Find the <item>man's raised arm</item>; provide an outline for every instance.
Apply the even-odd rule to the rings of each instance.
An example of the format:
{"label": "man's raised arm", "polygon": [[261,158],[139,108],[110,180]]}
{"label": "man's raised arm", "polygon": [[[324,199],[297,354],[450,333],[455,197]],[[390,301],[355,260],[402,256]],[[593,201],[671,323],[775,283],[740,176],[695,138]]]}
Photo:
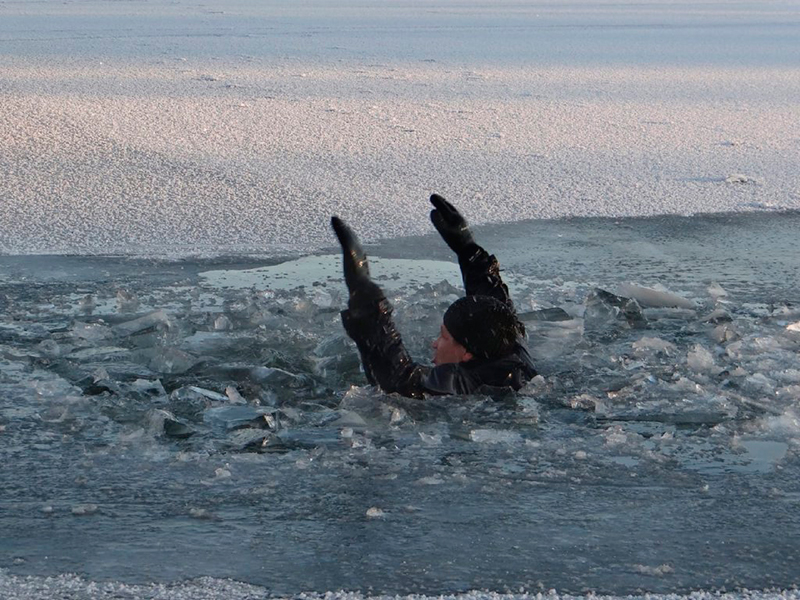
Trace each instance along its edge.
{"label": "man's raised arm", "polygon": [[452,204],[438,194],[434,194],[429,198],[434,207],[430,214],[431,221],[444,240],[457,256],[467,296],[480,295],[491,296],[513,308],[508,289],[501,279],[499,265],[495,257],[489,254],[475,242],[466,220]]}

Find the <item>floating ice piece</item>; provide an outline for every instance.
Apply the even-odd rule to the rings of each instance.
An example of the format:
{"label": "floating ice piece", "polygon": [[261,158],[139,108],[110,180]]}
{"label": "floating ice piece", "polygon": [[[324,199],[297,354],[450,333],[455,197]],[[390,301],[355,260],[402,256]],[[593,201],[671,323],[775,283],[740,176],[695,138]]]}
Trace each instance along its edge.
{"label": "floating ice piece", "polygon": [[674,308],[695,309],[696,305],[694,301],[682,297],[666,290],[663,291],[631,284],[620,284],[617,289],[621,295],[630,297],[638,302],[642,307],[663,308]]}
{"label": "floating ice piece", "polygon": [[768,417],[763,420],[762,427],[767,434],[779,435],[794,438],[800,438],[800,416],[794,409],[790,408],[780,415]]}
{"label": "floating ice piece", "polygon": [[214,321],[213,327],[217,331],[226,331],[232,329],[232,324],[229,318],[225,315],[219,315]]}
{"label": "floating ice piece", "polygon": [[446,482],[442,479],[440,475],[434,475],[430,476],[422,477],[415,482],[420,485],[440,485]]}
{"label": "floating ice piece", "polygon": [[229,441],[229,445],[235,450],[242,452],[255,452],[259,453],[268,452],[286,452],[287,448],[275,434],[254,429],[249,428],[245,428],[234,431]]}
{"label": "floating ice piece", "polygon": [[166,436],[179,439],[185,439],[194,435],[195,431],[190,425],[176,419],[165,419],[164,424],[164,432]]}
{"label": "floating ice piece", "polygon": [[152,354],[148,363],[148,368],[156,372],[170,374],[179,374],[187,371],[198,362],[196,358],[191,355],[176,348],[170,347],[156,349]]}
{"label": "floating ice piece", "polygon": [[82,340],[92,343],[97,343],[111,337],[113,331],[107,326],[100,323],[93,323],[75,322],[71,330],[72,335]]}
{"label": "floating ice piece", "polygon": [[677,353],[677,347],[672,343],[660,338],[650,337],[643,337],[632,344],[635,356],[646,356],[652,353],[671,356]]}
{"label": "floating ice piece", "polygon": [[71,360],[82,361],[96,360],[103,359],[107,359],[113,356],[127,354],[129,351],[125,348],[113,346],[100,346],[80,349],[70,352],[67,357]]}
{"label": "floating ice piece", "polygon": [[668,564],[663,564],[655,567],[637,564],[633,565],[633,569],[637,572],[642,574],[660,577],[674,572],[674,568]]}
{"label": "floating ice piece", "polygon": [[617,296],[599,288],[595,288],[587,297],[585,304],[584,318],[585,328],[590,330],[605,329],[612,327],[619,322],[624,322],[631,327],[643,327],[646,323],[639,303],[634,299]]}
{"label": "floating ice piece", "polygon": [[571,319],[559,321],[548,321],[530,320],[526,321],[530,352],[534,359],[538,361],[552,360],[573,350],[583,339],[584,327],[584,319]]}
{"label": "floating ice piece", "polygon": [[260,384],[264,384],[281,385],[291,387],[299,387],[303,385],[305,381],[302,377],[285,370],[277,368],[265,367],[255,367],[250,370],[249,375],[252,380]]}
{"label": "floating ice piece", "polygon": [[206,397],[191,389],[190,385],[173,390],[169,397],[169,406],[172,411],[180,416],[192,419],[196,417],[210,406],[212,402]]}
{"label": "floating ice piece", "polygon": [[715,302],[719,300],[728,296],[728,292],[723,288],[717,282],[713,282],[708,286],[707,291],[709,295]]}
{"label": "floating ice piece", "polygon": [[94,297],[90,294],[88,294],[79,301],[79,310],[87,314],[91,314],[96,307],[96,303]]}
{"label": "floating ice piece", "polygon": [[62,349],[56,341],[51,339],[47,339],[39,343],[37,347],[38,351],[44,356],[50,358],[55,358],[61,355]]}
{"label": "floating ice piece", "polygon": [[730,322],[732,321],[732,317],[725,309],[717,308],[704,318],[703,321],[708,323],[715,324]]}
{"label": "floating ice piece", "polygon": [[712,354],[705,348],[699,345],[695,345],[688,353],[686,362],[688,367],[693,371],[697,373],[716,373],[720,370],[716,365]]}
{"label": "floating ice piece", "polygon": [[125,337],[146,332],[147,331],[158,329],[169,329],[174,327],[174,323],[164,309],[160,309],[133,320],[118,324],[112,327],[113,333],[121,337]]}
{"label": "floating ice piece", "polygon": [[177,418],[169,411],[162,409],[153,409],[148,414],[148,429],[152,435],[158,435],[163,434],[169,437],[180,439],[184,439],[189,437],[195,433],[195,430],[187,423]]}
{"label": "floating ice piece", "polygon": [[118,310],[120,312],[132,312],[136,310],[139,305],[138,297],[133,293],[123,289],[117,291],[116,297]]}
{"label": "floating ice piece", "polygon": [[259,409],[248,406],[236,406],[227,405],[210,408],[204,412],[203,418],[205,422],[213,426],[219,426],[229,431],[243,428],[276,430],[279,426],[275,411],[267,409]]}
{"label": "floating ice piece", "polygon": [[225,468],[221,467],[215,469],[215,477],[219,479],[222,479],[231,478],[232,474],[231,471]]}
{"label": "floating ice piece", "polygon": [[423,432],[419,432],[419,436],[423,443],[427,445],[433,446],[437,446],[441,444],[442,440],[442,436],[439,434],[430,434]]}
{"label": "floating ice piece", "polygon": [[599,404],[598,399],[587,393],[584,393],[568,399],[567,404],[570,408],[581,410],[589,410],[587,411],[595,410],[596,406]]}
{"label": "floating ice piece", "polygon": [[353,344],[347,337],[341,334],[335,334],[321,341],[314,350],[313,354],[318,357],[337,356],[346,353],[352,352]]}
{"label": "floating ice piece", "polygon": [[710,334],[711,339],[718,343],[723,343],[733,341],[738,335],[735,329],[731,324],[725,323],[717,326]]}
{"label": "floating ice piece", "polygon": [[407,415],[406,411],[401,408],[393,408],[390,419],[390,425],[397,425],[401,423],[406,419]]}
{"label": "floating ice piece", "polygon": [[340,428],[363,429],[367,426],[366,421],[357,413],[349,410],[338,410],[338,418],[330,423],[330,426]]}
{"label": "floating ice piece", "polygon": [[189,389],[196,392],[201,395],[213,401],[222,402],[228,402],[228,397],[222,394],[209,390],[195,386],[189,386]]}
{"label": "floating ice piece", "polygon": [[166,392],[160,380],[153,381],[142,379],[137,379],[128,385],[132,390],[140,394],[144,394],[152,396],[165,396]]}
{"label": "floating ice piece", "polygon": [[99,508],[97,504],[88,503],[86,504],[80,504],[72,507],[71,511],[73,515],[80,516],[85,516],[92,515],[98,512]]}
{"label": "floating ice piece", "polygon": [[245,346],[253,343],[254,338],[237,338],[226,332],[212,331],[214,332],[199,331],[183,339],[180,346],[187,351],[199,355],[212,355],[216,356],[229,355],[232,351],[236,351]]}
{"label": "floating ice piece", "polygon": [[328,309],[334,306],[338,300],[338,295],[322,287],[315,287],[311,293],[311,301],[317,308]]}
{"label": "floating ice piece", "polygon": [[228,386],[225,390],[225,394],[228,399],[232,404],[241,405],[246,405],[247,401],[241,395],[236,388],[232,386]]}
{"label": "floating ice piece", "polygon": [[366,516],[369,518],[383,518],[386,516],[385,512],[381,509],[377,507],[370,507],[366,512]]}
{"label": "floating ice piece", "polygon": [[71,417],[68,406],[52,406],[46,408],[39,413],[39,416],[43,423],[63,423],[71,419]]}
{"label": "floating ice piece", "polygon": [[745,378],[745,383],[749,388],[768,393],[773,391],[775,382],[762,373],[755,373]]}
{"label": "floating ice piece", "polygon": [[519,319],[523,321],[567,321],[573,318],[563,309],[559,307],[552,307],[543,309],[526,312],[518,314]]}
{"label": "floating ice piece", "polygon": [[470,440],[479,443],[496,444],[500,443],[507,444],[511,444],[518,443],[523,439],[518,432],[514,431],[491,429],[475,429],[470,432]]}

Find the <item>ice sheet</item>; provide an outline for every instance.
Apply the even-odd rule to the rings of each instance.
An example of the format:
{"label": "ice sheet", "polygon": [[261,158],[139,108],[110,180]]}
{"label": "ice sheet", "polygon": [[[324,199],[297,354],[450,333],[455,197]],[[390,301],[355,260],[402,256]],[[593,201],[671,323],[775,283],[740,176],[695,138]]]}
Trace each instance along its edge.
{"label": "ice sheet", "polygon": [[118,253],[156,255],[281,254],[318,250],[333,244],[327,218],[334,213],[348,220],[366,240],[430,231],[426,198],[434,190],[452,199],[474,223],[572,216],[679,214],[718,211],[755,211],[800,208],[800,106],[800,12],[796,2],[676,3],[651,0],[634,6],[599,0],[577,3],[511,2],[495,8],[476,1],[434,0],[423,9],[370,0],[356,10],[345,3],[209,2],[200,5],[167,3],[4,2],[0,22],[0,54],[2,58],[0,141],[0,253]]}

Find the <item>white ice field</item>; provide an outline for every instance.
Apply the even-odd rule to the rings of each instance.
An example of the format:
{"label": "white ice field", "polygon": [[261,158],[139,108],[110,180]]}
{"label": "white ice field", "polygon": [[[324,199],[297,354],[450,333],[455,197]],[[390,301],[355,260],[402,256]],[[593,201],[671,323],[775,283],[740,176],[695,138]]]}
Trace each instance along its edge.
{"label": "white ice field", "polygon": [[795,1],[621,2],[585,0],[579,2],[436,0],[416,2],[319,0],[303,2],[240,0],[117,2],[3,1],[0,10],[0,253],[196,255],[303,252],[332,245],[327,217],[339,213],[367,240],[428,231],[426,196],[435,191],[457,202],[473,223],[595,215],[614,216],[789,209],[800,208],[800,3]]}

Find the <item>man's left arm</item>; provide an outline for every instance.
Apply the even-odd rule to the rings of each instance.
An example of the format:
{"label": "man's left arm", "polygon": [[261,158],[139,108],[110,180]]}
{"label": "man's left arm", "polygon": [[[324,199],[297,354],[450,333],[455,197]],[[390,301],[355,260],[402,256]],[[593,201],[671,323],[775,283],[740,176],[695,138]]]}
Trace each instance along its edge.
{"label": "man's left arm", "polygon": [[356,236],[348,226],[336,217],[332,217],[331,224],[343,249],[343,267],[345,279],[349,292],[348,309],[342,312],[342,319],[345,330],[356,343],[367,378],[371,384],[376,384],[387,392],[395,392],[412,397],[422,397],[425,391],[424,382],[430,369],[414,362],[410,357],[392,319],[392,307],[380,287],[370,279],[367,258]]}

